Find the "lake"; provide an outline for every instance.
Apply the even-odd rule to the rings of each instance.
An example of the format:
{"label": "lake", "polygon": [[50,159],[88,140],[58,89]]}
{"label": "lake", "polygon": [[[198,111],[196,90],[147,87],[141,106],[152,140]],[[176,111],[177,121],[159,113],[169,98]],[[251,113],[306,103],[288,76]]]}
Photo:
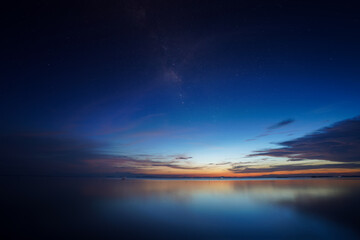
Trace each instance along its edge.
{"label": "lake", "polygon": [[33,238],[42,239],[67,239],[84,238],[107,239],[360,239],[359,219],[360,213],[360,179],[342,178],[272,179],[225,179],[221,180],[209,179],[139,179],[89,178],[1,177],[1,216],[2,220],[0,238],[5,239]]}

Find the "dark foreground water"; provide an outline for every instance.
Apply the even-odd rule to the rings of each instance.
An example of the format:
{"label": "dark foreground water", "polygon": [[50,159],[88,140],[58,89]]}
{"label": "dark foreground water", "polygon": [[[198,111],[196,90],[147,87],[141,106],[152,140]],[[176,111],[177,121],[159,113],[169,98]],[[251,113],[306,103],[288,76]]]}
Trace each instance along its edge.
{"label": "dark foreground water", "polygon": [[1,177],[1,206],[0,211],[1,220],[0,239],[27,239],[32,238],[52,239],[56,238],[69,239],[79,238],[118,239],[360,239],[360,179],[300,179],[236,180],[138,180],[102,179]]}

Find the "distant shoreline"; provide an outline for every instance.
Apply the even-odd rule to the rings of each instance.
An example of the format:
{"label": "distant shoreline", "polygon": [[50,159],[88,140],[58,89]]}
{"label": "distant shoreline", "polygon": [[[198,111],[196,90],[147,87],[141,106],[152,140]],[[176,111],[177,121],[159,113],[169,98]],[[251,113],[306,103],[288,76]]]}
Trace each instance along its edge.
{"label": "distant shoreline", "polygon": [[23,178],[62,178],[93,179],[117,179],[126,181],[127,180],[280,180],[285,179],[283,180],[310,179],[347,179],[351,178],[360,179],[360,175],[355,175],[333,176],[320,176],[316,175],[310,176],[271,176],[249,177],[169,177],[155,176],[157,177],[149,176],[130,177],[114,176],[73,176],[51,175],[0,175],[0,177]]}

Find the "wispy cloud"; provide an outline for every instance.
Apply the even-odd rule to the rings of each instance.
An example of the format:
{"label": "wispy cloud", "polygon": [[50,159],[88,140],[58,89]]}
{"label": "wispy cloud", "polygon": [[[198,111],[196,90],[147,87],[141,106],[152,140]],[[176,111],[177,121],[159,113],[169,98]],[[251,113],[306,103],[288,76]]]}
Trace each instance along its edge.
{"label": "wispy cloud", "polygon": [[150,114],[131,121],[126,123],[121,126],[117,126],[120,124],[114,125],[114,123],[112,122],[107,122],[94,134],[97,135],[107,135],[111,134],[122,133],[130,130],[135,129],[148,121],[152,120],[153,118],[160,117],[164,116],[166,114],[160,113],[156,114]]}
{"label": "wispy cloud", "polygon": [[228,165],[233,163],[231,162],[223,162],[219,163],[214,164],[216,165]]}
{"label": "wispy cloud", "polygon": [[178,156],[174,159],[183,160],[187,160],[192,158],[193,157],[185,156]]}
{"label": "wispy cloud", "polygon": [[103,156],[103,158],[99,158],[87,160],[85,161],[95,168],[99,167],[105,169],[107,169],[109,173],[118,172],[119,169],[126,168],[128,172],[139,173],[146,169],[156,170],[158,166],[159,167],[165,167],[175,169],[187,170],[196,169],[200,169],[203,167],[182,164],[181,162],[175,160],[167,161],[157,161],[149,159],[136,159],[131,157],[125,156]]}
{"label": "wispy cloud", "polygon": [[268,127],[267,129],[270,130],[272,130],[280,128],[290,124],[294,122],[296,120],[292,119],[287,119],[285,120],[284,120]]}
{"label": "wispy cloud", "polygon": [[288,135],[292,133],[294,131],[285,131],[279,132],[275,132],[273,131],[288,125],[294,122],[296,120],[292,119],[287,119],[272,125],[265,129],[267,130],[262,133],[262,134],[256,136],[256,137],[244,140],[247,142],[254,141],[260,138],[265,137],[270,135],[279,134],[288,134]]}

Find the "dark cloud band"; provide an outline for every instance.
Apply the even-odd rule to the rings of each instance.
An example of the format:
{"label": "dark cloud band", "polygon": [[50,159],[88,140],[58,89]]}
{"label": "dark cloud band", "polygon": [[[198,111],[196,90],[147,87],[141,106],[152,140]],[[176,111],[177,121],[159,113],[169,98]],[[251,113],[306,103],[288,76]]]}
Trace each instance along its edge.
{"label": "dark cloud band", "polygon": [[282,157],[290,158],[290,161],[300,161],[304,159],[311,160],[325,160],[339,162],[360,162],[360,117],[356,117],[356,118],[345,120],[319,130],[315,132],[293,140],[279,143],[280,148],[257,151],[247,156],[259,156]]}
{"label": "dark cloud band", "polygon": [[346,163],[342,164],[325,164],[309,165],[311,164],[305,165],[277,165],[264,168],[260,167],[254,167],[238,166],[234,166],[230,169],[229,170],[235,173],[266,173],[284,171],[308,170],[323,169],[359,169],[360,171],[360,164],[354,163]]}

